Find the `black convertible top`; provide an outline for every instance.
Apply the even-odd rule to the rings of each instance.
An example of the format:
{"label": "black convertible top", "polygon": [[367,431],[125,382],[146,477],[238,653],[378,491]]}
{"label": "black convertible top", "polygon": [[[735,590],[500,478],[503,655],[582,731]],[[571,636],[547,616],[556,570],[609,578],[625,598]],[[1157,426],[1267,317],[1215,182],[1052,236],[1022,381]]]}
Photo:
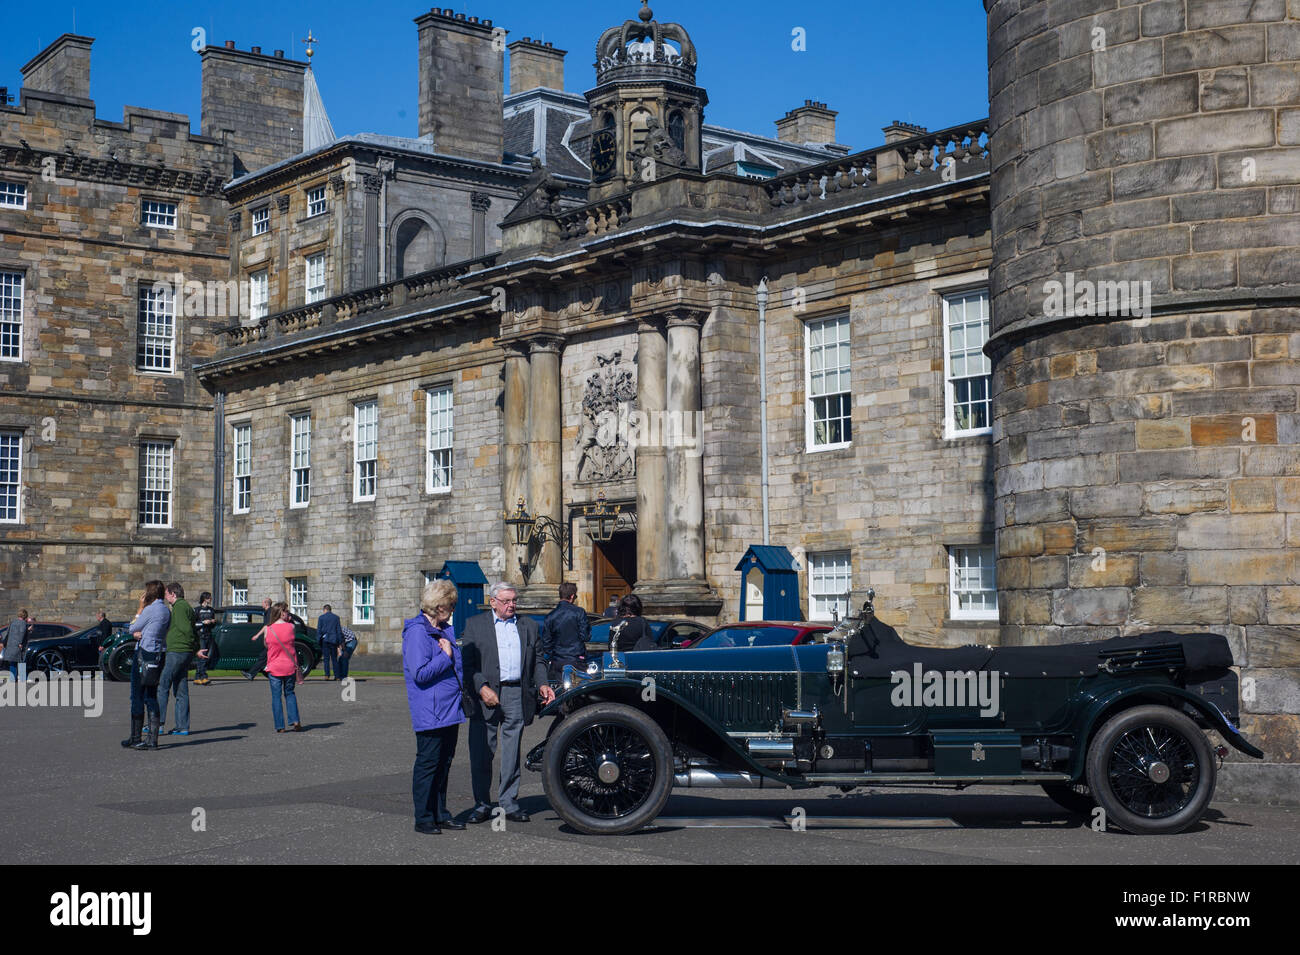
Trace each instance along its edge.
{"label": "black convertible top", "polygon": [[849,671],[857,677],[887,677],[896,670],[910,670],[918,662],[924,670],[980,671],[987,670],[1014,677],[1047,677],[1092,676],[1100,671],[1118,673],[1173,668],[1192,672],[1232,667],[1233,659],[1226,637],[1219,634],[1181,634],[1166,630],[1093,642],[1039,646],[991,647],[971,645],[953,648],[915,647],[903,641],[895,629],[873,617],[847,644]]}

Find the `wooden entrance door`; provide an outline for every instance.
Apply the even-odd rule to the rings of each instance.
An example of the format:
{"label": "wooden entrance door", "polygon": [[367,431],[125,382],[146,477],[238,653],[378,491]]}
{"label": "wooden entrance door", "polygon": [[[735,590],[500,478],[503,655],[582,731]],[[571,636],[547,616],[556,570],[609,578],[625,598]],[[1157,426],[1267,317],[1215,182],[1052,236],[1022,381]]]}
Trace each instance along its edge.
{"label": "wooden entrance door", "polygon": [[604,614],[612,597],[616,599],[631,593],[636,581],[636,534],[632,532],[615,533],[609,542],[593,542],[593,566],[594,570],[593,591],[595,601],[594,612]]}

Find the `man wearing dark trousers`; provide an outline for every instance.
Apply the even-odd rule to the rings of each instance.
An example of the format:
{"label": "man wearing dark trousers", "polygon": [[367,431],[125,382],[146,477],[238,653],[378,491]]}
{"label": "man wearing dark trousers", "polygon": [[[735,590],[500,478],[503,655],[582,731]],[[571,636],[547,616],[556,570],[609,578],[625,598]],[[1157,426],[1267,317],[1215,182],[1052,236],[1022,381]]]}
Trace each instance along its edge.
{"label": "man wearing dark trousers", "polygon": [[[338,654],[342,636],[341,622],[339,617],[332,613],[332,605],[324,604],[324,612],[318,617],[317,631],[321,646],[324,675],[326,679],[341,679],[345,675],[339,663]],[[331,674],[337,670],[337,678]]]}
{"label": "man wearing dark trousers", "polygon": [[491,780],[493,759],[500,743],[501,759],[498,792],[499,804],[510,821],[527,822],[530,816],[520,808],[517,798],[520,778],[522,731],[536,713],[538,700],[547,705],[555,696],[547,681],[547,669],[541,657],[539,627],[532,618],[516,616],[517,591],[510,583],[498,582],[490,588],[491,611],[471,617],[464,630],[464,670],[469,676],[466,688],[466,710],[470,717],[469,738],[472,784],[476,807],[466,821],[479,824],[491,818]]}
{"label": "man wearing dark trousers", "polygon": [[576,604],[577,585],[566,581],[559,585],[559,603],[544,620],[541,630],[543,656],[549,666],[550,681],[557,682],[561,680],[564,665],[572,665],[579,670],[585,668],[586,644],[590,638],[590,625],[585,610]]}

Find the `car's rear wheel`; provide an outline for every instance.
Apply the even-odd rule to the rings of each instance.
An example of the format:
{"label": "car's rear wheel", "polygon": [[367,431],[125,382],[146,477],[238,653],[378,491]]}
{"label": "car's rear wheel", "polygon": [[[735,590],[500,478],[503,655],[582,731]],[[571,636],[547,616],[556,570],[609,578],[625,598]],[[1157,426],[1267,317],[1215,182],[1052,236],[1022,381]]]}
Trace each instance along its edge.
{"label": "car's rear wheel", "polygon": [[1149,705],[1126,710],[1111,718],[1094,737],[1088,749],[1087,777],[1090,788],[1109,821],[1134,834],[1159,834],[1180,832],[1197,822],[1212,798],[1217,774],[1212,749],[1203,731],[1187,715],[1165,706]]}
{"label": "car's rear wheel", "polygon": [[133,642],[126,642],[110,649],[107,654],[103,668],[106,675],[111,679],[121,682],[129,682],[131,678],[132,659],[137,645]]}
{"label": "car's rear wheel", "polygon": [[1096,802],[1088,786],[1084,783],[1045,783],[1040,785],[1046,795],[1059,806],[1072,814],[1081,815],[1089,815],[1096,806]]}
{"label": "car's rear wheel", "polygon": [[46,649],[38,652],[33,658],[33,669],[41,671],[48,676],[57,673],[63,672],[67,667],[62,653],[53,649]]}
{"label": "car's rear wheel", "polygon": [[666,803],[672,788],[672,748],[665,734],[655,721],[642,711],[624,704],[602,703],[581,709],[564,720],[547,744],[543,772],[544,789],[553,808],[571,827],[588,834],[624,834],[641,828],[654,821]]}

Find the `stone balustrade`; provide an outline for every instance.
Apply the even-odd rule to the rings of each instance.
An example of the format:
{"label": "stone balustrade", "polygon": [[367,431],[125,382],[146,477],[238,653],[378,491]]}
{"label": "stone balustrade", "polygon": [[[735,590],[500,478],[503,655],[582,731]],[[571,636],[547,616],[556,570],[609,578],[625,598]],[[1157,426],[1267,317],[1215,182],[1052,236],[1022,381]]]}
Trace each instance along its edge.
{"label": "stone balustrade", "polygon": [[558,221],[563,238],[567,239],[601,235],[618,230],[631,219],[631,198],[627,194],[567,211],[559,216]]}
{"label": "stone balustrade", "polygon": [[954,165],[961,176],[960,165],[987,159],[987,119],[935,132],[929,132],[773,178],[763,183],[772,207],[778,209],[813,200],[827,199],[847,190],[863,189],[898,181],[912,175],[941,172],[946,165]]}

